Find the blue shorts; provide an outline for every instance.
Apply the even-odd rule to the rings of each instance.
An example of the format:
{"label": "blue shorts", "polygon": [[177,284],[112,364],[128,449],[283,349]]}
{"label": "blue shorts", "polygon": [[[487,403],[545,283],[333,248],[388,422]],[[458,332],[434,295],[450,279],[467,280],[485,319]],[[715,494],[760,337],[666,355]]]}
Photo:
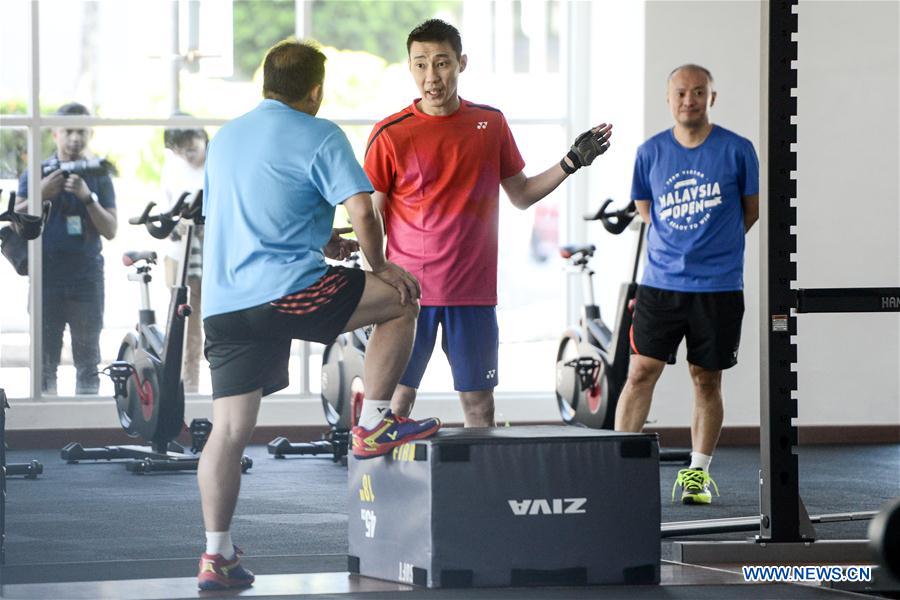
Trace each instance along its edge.
{"label": "blue shorts", "polygon": [[434,348],[439,324],[442,329],[442,348],[450,363],[455,390],[459,392],[479,391],[493,389],[498,383],[499,332],[495,306],[423,306],[420,310],[413,350],[406,370],[400,380],[400,384],[418,389]]}

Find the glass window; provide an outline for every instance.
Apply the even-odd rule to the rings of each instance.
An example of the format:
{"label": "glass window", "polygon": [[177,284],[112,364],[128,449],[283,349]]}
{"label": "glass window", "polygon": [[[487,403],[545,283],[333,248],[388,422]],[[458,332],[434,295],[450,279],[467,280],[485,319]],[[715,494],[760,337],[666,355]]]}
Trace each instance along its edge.
{"label": "glass window", "polygon": [[502,110],[508,119],[564,119],[567,111],[565,74],[560,68],[561,38],[560,23],[564,22],[566,5],[560,2],[539,0],[524,2],[465,2],[460,26],[464,51],[470,60],[460,83],[460,93],[465,98],[492,105]]}
{"label": "glass window", "polygon": [[[245,77],[235,71],[232,3],[213,0],[199,0],[191,2],[135,3],[109,0],[77,2],[46,0],[40,3],[41,105],[43,114],[50,114],[61,104],[76,99],[96,109],[95,115],[108,118],[166,117],[180,110],[202,117],[229,117],[243,113],[259,101],[259,85],[251,80],[253,72]],[[275,39],[259,37],[259,44],[271,44]],[[292,3],[277,3],[289,6],[293,15]]]}
{"label": "glass window", "polygon": [[[418,95],[408,71],[406,41],[411,30],[424,20],[435,17],[445,19],[459,28],[468,65],[460,80],[460,94],[465,98],[497,106],[510,119],[524,118],[563,119],[566,113],[565,79],[559,64],[561,49],[560,24],[565,15],[563,3],[556,1],[510,2],[462,2],[444,1],[416,2],[323,0],[312,4],[309,36],[324,45],[328,57],[325,101],[321,115],[329,119],[369,118],[376,121],[399,110]],[[539,88],[542,94],[530,93]]]}
{"label": "glass window", "polygon": [[[501,343],[498,391],[532,391],[552,389],[555,381],[555,347],[565,326],[566,291],[564,264],[558,253],[565,216],[566,192],[564,185],[524,212],[515,208],[501,192],[500,249],[498,277],[498,319]],[[565,128],[560,125],[513,125],[512,129],[521,153],[526,162],[525,173],[534,176],[557,163],[566,147]]]}
{"label": "glass window", "polygon": [[[107,204],[110,194],[114,195],[117,229],[115,237],[110,240],[98,235],[99,226],[80,210],[75,196],[63,193],[48,198],[54,206],[44,239],[44,345],[46,393],[112,395],[112,383],[107,377],[99,376],[99,388],[87,371],[94,365],[101,368],[116,360],[123,337],[135,327],[141,300],[140,283],[128,279],[134,268],[123,265],[122,256],[126,251],[151,250],[157,253],[157,263],[152,267],[149,294],[151,306],[155,311],[157,323],[164,331],[169,307],[170,287],[176,280],[177,266],[184,257],[184,239],[155,240],[143,226],[130,225],[127,220],[140,214],[150,201],[167,208],[183,191],[195,191],[202,187],[203,161],[194,145],[206,149],[202,130],[175,130],[182,135],[169,135],[171,148],[164,147],[164,130],[154,127],[98,127],[85,129],[84,158],[103,159],[112,165],[109,178],[93,170],[80,174],[91,192],[97,193],[101,204]],[[202,356],[202,329],[198,304],[193,302],[195,311],[188,325],[184,379],[187,392],[210,393],[209,374]],[[66,158],[65,137],[70,130],[60,128],[47,130],[51,141],[45,149],[45,173],[53,170],[55,158]],[[81,304],[73,311],[68,304],[60,305],[64,293],[69,299],[74,295]],[[83,320],[72,323],[62,317],[62,313],[77,314]],[[189,273],[188,287],[198,286],[200,280]],[[99,356],[94,356],[91,349],[96,343],[99,329]],[[90,285],[99,276],[100,285]],[[79,252],[73,259],[73,248]]]}
{"label": "glass window", "polygon": [[31,3],[27,0],[8,0],[3,3],[3,17],[0,21],[0,88],[3,92],[0,102],[0,115],[7,114],[23,115],[28,113],[28,100],[30,91],[28,54],[31,50],[30,19]]}
{"label": "glass window", "polygon": [[[17,274],[11,262],[5,258],[6,254],[12,254],[15,245],[20,253],[24,247],[7,237],[10,233],[1,231],[9,224],[2,221],[0,228],[4,258],[0,260],[0,279],[2,286],[0,297],[0,381],[9,398],[27,398],[30,394],[30,364],[31,354],[30,341],[29,278]],[[0,213],[7,210],[11,192],[16,192],[18,185],[17,174],[27,169],[27,141],[28,129],[4,127],[0,129]]]}
{"label": "glass window", "polygon": [[[418,94],[407,67],[406,39],[411,28],[428,18],[439,17],[459,26],[469,64],[459,83],[462,97],[500,108],[511,123],[530,176],[555,163],[565,150],[566,82],[562,62],[567,4],[556,0],[481,2],[466,0],[434,0],[415,2],[323,0],[299,3],[292,0],[238,0],[228,3],[206,0],[148,5],[103,0],[73,3],[60,0],[40,2],[41,113],[52,114],[62,104],[78,100],[96,116],[107,118],[160,118],[181,111],[203,118],[231,118],[252,108],[261,99],[261,61],[268,47],[298,30],[319,41],[328,57],[328,76],[321,116],[341,122],[361,162],[373,123],[407,105]],[[501,391],[551,389],[553,346],[564,323],[563,275],[556,251],[567,198],[563,187],[528,211],[515,210],[501,194],[499,297],[498,314],[501,326]],[[149,201],[161,199],[165,165],[174,158],[163,146],[161,128],[103,126],[94,129],[88,148],[95,158],[108,158],[118,169],[112,180],[118,215],[118,236],[100,243],[104,260],[100,367],[115,359],[122,335],[134,325],[139,295],[119,259],[124,250],[157,246],[161,257],[173,250],[126,223]],[[59,362],[58,392],[69,394],[78,387],[69,331],[66,327]],[[3,84],[22,107],[2,97],[4,112],[24,113],[27,73],[14,85],[4,62]],[[427,373],[423,389],[444,392],[452,387],[447,361],[435,360],[438,376]],[[168,295],[162,263],[149,293],[162,323]],[[4,19],[4,48],[28,48],[26,29],[5,25],[17,19]],[[5,145],[1,157],[13,180],[22,171],[13,146]],[[20,12],[24,23],[31,4],[23,0],[10,3],[4,14]],[[43,132],[43,159],[48,157],[56,145],[50,129]],[[198,391],[209,392],[208,371],[202,367]],[[100,382],[100,394],[112,392],[106,379]],[[312,371],[310,385],[316,387],[318,377]],[[533,314],[560,316],[535,320]],[[315,362],[317,346],[313,345],[311,361]]]}

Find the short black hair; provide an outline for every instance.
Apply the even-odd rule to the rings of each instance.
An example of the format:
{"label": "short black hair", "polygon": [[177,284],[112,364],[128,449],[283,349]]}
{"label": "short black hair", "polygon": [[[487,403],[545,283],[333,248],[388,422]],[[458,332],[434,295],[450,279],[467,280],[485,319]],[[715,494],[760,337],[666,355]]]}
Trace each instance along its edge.
{"label": "short black hair", "polygon": [[462,45],[460,33],[456,27],[440,19],[430,19],[425,21],[413,29],[410,33],[407,40],[407,51],[409,52],[413,42],[449,42],[456,55],[458,61],[462,55]]}
{"label": "short black hair", "polygon": [[305,99],[315,85],[321,85],[324,81],[326,57],[313,42],[302,42],[291,39],[287,39],[276,44],[267,52],[263,66],[263,97],[277,99],[290,104]]}
{"label": "short black hair", "polygon": [[670,72],[667,78],[667,82],[671,81],[672,77],[680,70],[690,70],[699,71],[703,73],[707,76],[711,89],[714,83],[714,79],[710,71],[706,68],[700,65],[692,63],[686,63],[675,68]]}
{"label": "short black hair", "polygon": [[166,148],[173,150],[177,148],[183,147],[190,143],[193,139],[201,139],[207,145],[209,141],[208,135],[205,130],[201,128],[191,129],[175,129],[169,128],[164,131],[164,144]]}
{"label": "short black hair", "polygon": [[[195,138],[200,139],[207,145],[209,141],[209,137],[204,128],[166,128],[164,131],[164,147],[171,150],[185,146]],[[171,116],[193,116],[188,113],[177,111]]]}
{"label": "short black hair", "polygon": [[77,102],[72,102],[61,105],[56,111],[55,115],[74,116],[90,116],[91,114],[87,107]]}

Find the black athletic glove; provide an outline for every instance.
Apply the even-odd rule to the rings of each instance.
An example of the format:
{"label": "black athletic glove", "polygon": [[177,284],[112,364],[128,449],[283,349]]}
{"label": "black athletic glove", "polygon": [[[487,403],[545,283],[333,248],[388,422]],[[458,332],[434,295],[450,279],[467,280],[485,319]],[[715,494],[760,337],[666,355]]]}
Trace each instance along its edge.
{"label": "black athletic glove", "polygon": [[571,174],[583,166],[587,166],[591,164],[595,158],[604,153],[609,147],[609,130],[598,133],[592,130],[588,130],[579,135],[574,142],[566,156],[570,159],[575,168],[569,167],[564,158],[559,164],[567,174]]}

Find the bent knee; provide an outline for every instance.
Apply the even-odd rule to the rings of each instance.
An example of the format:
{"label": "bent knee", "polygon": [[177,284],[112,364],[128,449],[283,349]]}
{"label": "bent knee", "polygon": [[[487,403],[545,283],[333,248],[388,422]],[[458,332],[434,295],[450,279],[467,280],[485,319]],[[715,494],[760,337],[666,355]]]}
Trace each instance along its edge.
{"label": "bent knee", "polygon": [[223,438],[226,443],[233,445],[246,445],[249,441],[252,435],[256,425],[255,420],[251,421],[242,421],[227,420],[227,421],[214,423],[213,433]]}
{"label": "bent knee", "polygon": [[420,311],[420,305],[418,300],[414,301],[408,301],[406,305],[403,305],[403,312],[402,317],[413,321],[417,321]]}
{"label": "bent knee", "polygon": [[466,426],[489,427],[495,425],[494,418],[495,412],[493,398],[488,399],[480,399],[476,401],[463,401],[463,408],[465,415]]}
{"label": "bent knee", "polygon": [[718,391],[721,386],[721,371],[713,371],[701,368],[694,365],[690,365],[690,374],[693,382],[696,387],[702,390],[709,391]]}
{"label": "bent knee", "polygon": [[629,367],[628,378],[629,382],[638,386],[655,384],[661,374],[663,367],[651,364],[647,364],[633,360]]}
{"label": "bent knee", "polygon": [[390,321],[400,322],[409,327],[414,328],[418,318],[419,312],[419,306],[418,302],[408,302],[404,305],[399,304],[399,300],[392,314],[385,320]]}

